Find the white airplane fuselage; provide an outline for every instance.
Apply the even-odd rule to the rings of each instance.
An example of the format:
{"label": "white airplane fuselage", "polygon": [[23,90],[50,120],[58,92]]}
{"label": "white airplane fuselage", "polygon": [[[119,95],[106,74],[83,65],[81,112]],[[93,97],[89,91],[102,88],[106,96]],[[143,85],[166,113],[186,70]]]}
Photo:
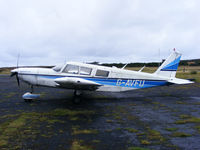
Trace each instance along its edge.
{"label": "white airplane fuselage", "polygon": [[[19,68],[18,71],[18,75],[21,80],[32,85],[39,86],[55,87],[59,87],[59,86],[55,81],[55,79],[66,77],[85,79],[91,81],[93,81],[97,83],[102,84],[97,90],[98,91],[110,91],[117,92],[136,89],[151,87],[156,86],[165,85],[169,83],[164,78],[155,76],[151,74],[147,73],[125,70],[114,68],[98,66],[94,65],[82,64],[82,66],[89,66],[93,68],[91,74],[92,75],[84,75],[67,73],[63,73],[62,70],[59,72],[54,71],[53,69],[41,68]],[[95,73],[97,69],[98,68],[105,70],[110,72],[109,73],[108,77],[99,77],[95,76]],[[64,86],[66,87],[60,87],[62,88],[73,89],[73,87],[69,86],[70,87]],[[72,64],[78,64],[76,63],[69,63]],[[80,90],[82,89],[80,88],[76,88]],[[79,66],[81,65],[80,63]],[[84,87],[83,90],[85,89]]]}
{"label": "white airplane fuselage", "polygon": [[42,86],[62,88],[78,90],[86,90],[107,91],[116,92],[146,88],[165,85],[174,84],[187,84],[192,82],[187,80],[181,79],[177,79],[175,76],[178,66],[180,60],[181,54],[174,52],[170,56],[158,69],[155,73],[148,73],[136,71],[127,70],[114,67],[106,67],[97,65],[87,64],[75,62],[71,62],[67,63],[61,67],[47,68],[20,68],[12,70],[11,72],[17,72],[19,79],[31,85],[38,86]]}

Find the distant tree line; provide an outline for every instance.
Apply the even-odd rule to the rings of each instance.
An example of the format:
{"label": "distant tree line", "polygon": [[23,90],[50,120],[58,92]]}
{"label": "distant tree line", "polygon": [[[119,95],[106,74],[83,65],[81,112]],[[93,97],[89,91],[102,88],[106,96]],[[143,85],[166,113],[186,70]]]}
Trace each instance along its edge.
{"label": "distant tree line", "polygon": [[187,66],[185,65],[194,66],[200,66],[200,59],[193,59],[191,60],[182,60],[180,63],[180,65]]}
{"label": "distant tree line", "polygon": [[[142,66],[151,67],[157,67],[161,65],[163,61],[166,61],[164,60],[161,62],[157,62],[141,63],[128,63],[126,67],[144,67]],[[200,59],[193,59],[191,60],[181,60],[180,64],[178,65],[183,66],[200,66]],[[119,68],[123,67],[126,64],[124,63],[106,63],[93,62],[89,64],[93,64],[107,66],[115,66]]]}

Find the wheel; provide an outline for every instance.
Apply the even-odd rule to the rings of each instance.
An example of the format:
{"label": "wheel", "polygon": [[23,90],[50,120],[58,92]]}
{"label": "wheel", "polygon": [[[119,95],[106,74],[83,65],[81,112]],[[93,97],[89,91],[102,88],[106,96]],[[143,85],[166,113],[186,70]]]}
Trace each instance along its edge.
{"label": "wheel", "polygon": [[24,99],[25,102],[32,102],[32,99]]}

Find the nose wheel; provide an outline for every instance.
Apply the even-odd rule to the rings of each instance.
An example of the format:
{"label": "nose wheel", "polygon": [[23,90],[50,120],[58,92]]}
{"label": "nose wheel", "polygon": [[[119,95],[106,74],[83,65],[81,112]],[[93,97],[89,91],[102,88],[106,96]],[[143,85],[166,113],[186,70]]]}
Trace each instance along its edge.
{"label": "nose wheel", "polygon": [[33,90],[33,85],[31,85],[31,92],[29,92],[25,93],[22,97],[23,98],[25,102],[30,102],[35,99],[37,99],[41,96],[38,94],[33,94],[34,88]]}

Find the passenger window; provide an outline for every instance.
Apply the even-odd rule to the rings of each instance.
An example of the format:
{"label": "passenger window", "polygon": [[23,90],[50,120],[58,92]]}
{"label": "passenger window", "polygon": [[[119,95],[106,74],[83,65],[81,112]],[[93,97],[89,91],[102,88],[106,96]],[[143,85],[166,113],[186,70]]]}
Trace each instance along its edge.
{"label": "passenger window", "polygon": [[109,71],[99,70],[97,70],[96,75],[97,76],[104,77],[108,77],[109,73]]}
{"label": "passenger window", "polygon": [[74,74],[78,74],[79,70],[79,66],[73,65],[68,64],[63,71],[63,72],[68,73]]}
{"label": "passenger window", "polygon": [[92,70],[91,68],[84,67],[80,67],[80,74],[83,75],[90,75]]}

